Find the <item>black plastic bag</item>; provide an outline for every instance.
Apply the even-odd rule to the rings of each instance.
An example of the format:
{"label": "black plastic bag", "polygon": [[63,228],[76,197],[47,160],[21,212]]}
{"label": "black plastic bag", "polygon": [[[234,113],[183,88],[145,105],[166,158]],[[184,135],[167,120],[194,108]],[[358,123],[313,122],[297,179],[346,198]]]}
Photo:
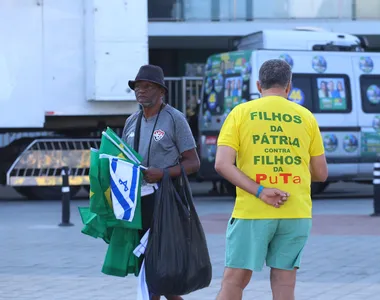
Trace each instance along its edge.
{"label": "black plastic bag", "polygon": [[177,179],[175,186],[166,169],[156,197],[154,216],[145,253],[145,261],[146,281],[150,292],[156,295],[185,295],[195,291],[209,286],[212,278],[212,268],[206,240],[204,232],[198,216],[195,209],[188,179],[182,166],[182,176]]}

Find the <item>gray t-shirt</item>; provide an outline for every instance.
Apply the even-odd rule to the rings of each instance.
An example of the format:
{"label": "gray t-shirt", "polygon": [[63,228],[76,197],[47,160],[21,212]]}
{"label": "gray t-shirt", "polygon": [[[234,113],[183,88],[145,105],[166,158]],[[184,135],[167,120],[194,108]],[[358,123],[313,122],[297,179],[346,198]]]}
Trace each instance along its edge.
{"label": "gray t-shirt", "polygon": [[[189,125],[184,115],[179,111],[169,105],[165,105],[162,109],[157,121],[155,128],[154,127],[157,118],[157,115],[147,119],[143,116],[141,122],[140,140],[138,152],[143,158],[142,165],[147,167],[164,168],[171,167],[178,164],[181,153],[197,147]],[[134,146],[134,141],[136,125],[138,118],[140,112],[136,112],[127,119],[125,125],[122,136],[123,141],[132,147]],[[148,153],[151,135],[154,128],[154,132],[151,143],[150,151],[149,166],[148,165]]]}

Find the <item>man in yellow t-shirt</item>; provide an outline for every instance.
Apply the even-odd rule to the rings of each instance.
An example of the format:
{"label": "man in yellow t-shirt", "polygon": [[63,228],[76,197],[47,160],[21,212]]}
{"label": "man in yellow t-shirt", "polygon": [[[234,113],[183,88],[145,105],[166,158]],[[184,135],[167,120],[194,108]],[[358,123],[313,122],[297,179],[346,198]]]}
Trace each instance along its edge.
{"label": "man in yellow t-shirt", "polygon": [[316,119],[306,108],[287,100],[291,85],[292,75],[290,67],[285,61],[278,59],[266,61],[260,68],[257,86],[262,98],[239,105],[233,109],[226,119],[219,136],[215,167],[218,173],[237,187],[237,194],[235,206],[227,228],[226,249],[226,267],[221,290],[217,300],[235,300],[242,299],[242,292],[249,282],[253,271],[261,271],[265,262],[271,269],[271,285],[274,300],[293,300],[296,277],[296,271],[299,267],[302,251],[307,241],[311,228],[312,206],[310,192],[311,181],[326,181],[328,174],[323,142]]}

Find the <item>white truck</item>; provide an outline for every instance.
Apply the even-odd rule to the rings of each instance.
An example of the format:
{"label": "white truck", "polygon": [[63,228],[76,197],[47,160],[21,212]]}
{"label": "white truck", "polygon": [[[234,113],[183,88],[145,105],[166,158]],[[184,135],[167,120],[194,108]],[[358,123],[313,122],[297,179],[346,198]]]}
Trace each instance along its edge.
{"label": "white truck", "polygon": [[[365,52],[367,44],[364,40],[350,34],[319,31],[293,30],[265,30],[245,37],[237,44],[238,51],[216,54],[208,58],[205,70],[204,91],[199,120],[200,136],[201,169],[199,175],[202,180],[218,180],[219,178],[213,167],[215,156],[217,137],[224,120],[233,107],[241,103],[261,97],[256,86],[258,71],[263,62],[269,59],[278,58],[286,60],[292,68],[293,75],[292,88],[288,99],[309,109],[316,117],[322,133],[329,167],[329,177],[327,183],[313,183],[311,192],[316,193],[323,191],[330,182],[345,181],[364,183],[372,183],[373,163],[379,159],[380,153],[380,53]],[[233,194],[235,187],[228,185],[227,189]]]}
{"label": "white truck", "polygon": [[41,199],[52,199],[60,196],[61,168],[67,165],[70,169],[70,181],[72,194],[77,193],[82,186],[88,187],[89,147],[98,147],[101,130],[108,126],[118,130],[122,129],[126,118],[138,108],[134,93],[128,87],[128,80],[134,78],[140,66],[148,63],[148,34],[147,1],[123,0],[1,0],[0,6],[0,184],[12,186],[20,193],[30,198]]}

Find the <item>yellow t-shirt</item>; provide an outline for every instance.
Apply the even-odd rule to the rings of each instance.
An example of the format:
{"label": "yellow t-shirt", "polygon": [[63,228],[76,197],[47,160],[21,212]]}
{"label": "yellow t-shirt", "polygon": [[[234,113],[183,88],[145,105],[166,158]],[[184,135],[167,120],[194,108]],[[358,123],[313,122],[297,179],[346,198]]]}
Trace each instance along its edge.
{"label": "yellow t-shirt", "polygon": [[269,96],[238,105],[233,109],[224,122],[218,140],[218,146],[228,146],[236,150],[237,154],[236,163],[238,168],[253,180],[265,187],[273,187],[290,193],[290,197],[282,207],[276,208],[268,205],[253,195],[237,187],[237,198],[232,216],[236,218],[253,219],[311,218],[312,203],[310,193],[311,175],[309,169],[310,156],[321,156],[324,152],[323,142],[316,119],[311,112],[303,107],[284,98],[276,96]]}

